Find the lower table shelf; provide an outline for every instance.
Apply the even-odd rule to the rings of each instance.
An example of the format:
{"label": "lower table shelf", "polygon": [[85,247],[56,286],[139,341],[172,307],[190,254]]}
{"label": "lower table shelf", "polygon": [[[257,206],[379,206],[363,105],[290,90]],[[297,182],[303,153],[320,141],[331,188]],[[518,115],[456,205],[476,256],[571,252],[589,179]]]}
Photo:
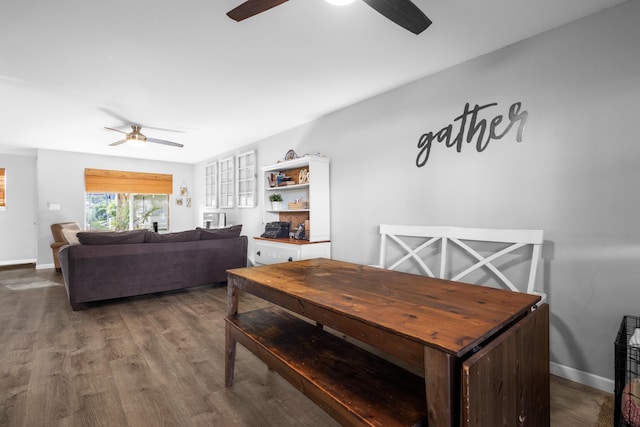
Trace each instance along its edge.
{"label": "lower table shelf", "polygon": [[[239,342],[311,399],[343,425],[364,426],[418,426],[426,424],[427,409],[424,379],[399,367],[277,307],[268,308],[242,313],[226,319],[227,339],[231,337]],[[227,377],[232,378],[234,372],[227,372]]]}

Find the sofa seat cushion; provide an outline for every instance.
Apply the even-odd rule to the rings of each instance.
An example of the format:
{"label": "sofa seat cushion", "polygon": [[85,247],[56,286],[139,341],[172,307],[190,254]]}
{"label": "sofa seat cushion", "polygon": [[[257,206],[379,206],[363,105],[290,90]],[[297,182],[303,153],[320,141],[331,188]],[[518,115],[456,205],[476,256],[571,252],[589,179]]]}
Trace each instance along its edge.
{"label": "sofa seat cushion", "polygon": [[232,238],[240,236],[242,225],[238,224],[239,225],[235,225],[223,228],[211,229],[205,229],[198,227],[197,230],[200,230],[200,240],[208,240],[221,239]]}
{"label": "sofa seat cushion", "polygon": [[145,241],[146,230],[130,230],[132,231],[112,232],[81,232],[77,233],[78,240],[84,245],[98,245],[121,244],[131,244],[144,243]]}
{"label": "sofa seat cushion", "polygon": [[200,240],[200,230],[196,229],[197,230],[190,230],[178,232],[160,234],[160,233],[152,232],[150,231],[146,233],[145,242],[150,243],[169,243],[184,242],[195,241]]}

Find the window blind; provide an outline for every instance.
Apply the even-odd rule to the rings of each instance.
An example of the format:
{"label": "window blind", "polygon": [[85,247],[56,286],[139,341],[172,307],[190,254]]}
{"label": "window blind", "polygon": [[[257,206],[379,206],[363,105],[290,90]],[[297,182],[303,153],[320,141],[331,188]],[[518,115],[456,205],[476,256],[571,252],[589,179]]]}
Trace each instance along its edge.
{"label": "window blind", "polygon": [[149,194],[172,194],[173,190],[173,176],[170,174],[160,174],[110,170],[92,169],[87,168],[85,171],[85,191],[88,193],[109,192],[126,193]]}
{"label": "window blind", "polygon": [[0,207],[6,207],[5,192],[5,170],[4,168],[0,168]]}

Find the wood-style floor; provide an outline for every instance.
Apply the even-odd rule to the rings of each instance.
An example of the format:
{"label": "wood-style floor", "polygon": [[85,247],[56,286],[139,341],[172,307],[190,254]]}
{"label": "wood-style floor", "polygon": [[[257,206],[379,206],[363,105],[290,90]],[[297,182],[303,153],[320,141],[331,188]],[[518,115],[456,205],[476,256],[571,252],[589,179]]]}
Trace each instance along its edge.
{"label": "wood-style floor", "polygon": [[[336,422],[302,394],[242,347],[238,345],[234,384],[229,390],[224,387],[224,314],[226,310],[226,288],[200,287],[189,290],[95,304],[85,311],[73,312],[68,303],[61,275],[53,270],[36,270],[31,267],[0,269],[0,426],[243,426],[338,426]],[[594,426],[605,393],[556,377],[551,377],[551,426]],[[59,285],[20,290],[22,283],[54,281]],[[243,295],[242,308],[259,307],[262,301]]]}

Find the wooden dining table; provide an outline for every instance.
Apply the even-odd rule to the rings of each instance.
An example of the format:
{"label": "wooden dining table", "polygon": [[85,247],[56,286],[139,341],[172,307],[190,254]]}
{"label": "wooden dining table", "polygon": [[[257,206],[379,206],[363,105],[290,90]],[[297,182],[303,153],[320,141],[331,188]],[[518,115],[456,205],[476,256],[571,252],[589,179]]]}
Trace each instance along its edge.
{"label": "wooden dining table", "polygon": [[[264,266],[228,270],[228,312],[226,318],[226,385],[231,388],[233,380],[236,342],[240,342],[344,425],[382,425],[477,426],[511,425],[549,426],[549,390],[548,305],[537,306],[539,296],[444,280],[340,261],[319,258]],[[238,310],[241,290],[271,303],[265,308],[245,313]],[[361,386],[369,380],[379,392],[370,392],[373,387]]]}

